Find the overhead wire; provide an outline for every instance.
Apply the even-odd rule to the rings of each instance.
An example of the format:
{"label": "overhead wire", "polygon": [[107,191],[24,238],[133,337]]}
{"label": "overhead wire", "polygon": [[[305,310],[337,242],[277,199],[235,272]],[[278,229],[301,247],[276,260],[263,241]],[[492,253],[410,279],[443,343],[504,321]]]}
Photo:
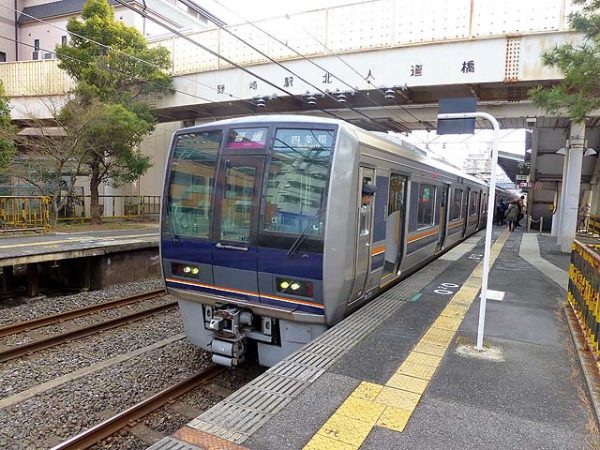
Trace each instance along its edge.
{"label": "overhead wire", "polygon": [[[277,61],[258,48],[215,20],[213,19],[209,19],[213,24],[223,31],[232,36],[279,67],[285,70],[292,75],[315,89],[323,95],[332,99],[337,103],[339,99],[335,97],[329,92],[325,91],[304,78],[296,72]],[[367,115],[351,106],[349,106],[349,109],[364,117],[370,121],[368,122],[373,122],[373,118]],[[252,25],[256,28],[281,44],[281,41],[269,34],[269,33],[253,24]],[[235,13],[225,6],[215,0],[215,2],[235,14]],[[299,56],[303,56],[297,52]],[[239,17],[243,19],[240,15]]]}
{"label": "overhead wire", "polygon": [[[0,35],[0,38],[16,43],[23,45],[30,48],[43,51],[47,53],[54,53],[54,51],[32,45],[22,41]],[[205,101],[209,103],[219,104],[218,103],[206,98],[193,94],[182,91],[171,87],[169,90],[175,92]],[[89,65],[94,64],[90,61],[84,61],[80,59],[71,57],[69,56],[65,56],[67,59]],[[105,67],[104,70],[108,71],[108,72],[127,76],[131,76],[131,75],[117,70]],[[130,77],[134,80],[143,82],[148,83],[153,83],[153,81],[142,78]],[[164,116],[175,120],[180,120],[164,113],[160,113]],[[245,112],[252,111],[244,109],[240,106],[232,105]]]}
{"label": "overhead wire", "polygon": [[[111,51],[121,54],[138,62],[162,71],[163,69],[159,66],[129,53],[102,43],[88,37],[68,30],[57,25],[34,16],[9,6],[0,4],[0,8],[4,8],[21,14],[38,22],[54,27],[54,28],[67,33]],[[201,86],[206,87],[214,91],[218,92],[218,88],[189,77],[178,75],[178,78],[186,80]],[[234,98],[243,102],[248,103],[256,108],[256,104],[246,99],[241,98],[229,93],[225,93],[231,98]],[[206,100],[210,102],[220,103],[212,100]],[[55,50],[50,52],[55,53]],[[29,46],[29,44],[24,44]]]}
{"label": "overhead wire", "polygon": [[[371,97],[358,89],[317,63],[313,60],[292,47],[286,42],[278,38],[259,26],[254,22],[249,21],[233,10],[217,0],[212,1],[231,13],[235,15],[245,23],[253,27],[278,43],[284,46],[301,58],[314,66],[327,73],[353,91],[357,92],[373,104],[388,111],[402,122],[406,122],[406,119],[397,114],[388,106],[381,104]],[[376,87],[353,67],[349,65],[343,58],[342,61],[352,69],[359,77],[377,90],[380,89]],[[408,113],[414,119],[421,123],[421,120],[397,103],[396,105],[402,110]],[[225,31],[230,32],[227,28],[217,25]],[[331,53],[327,47],[323,45],[326,50]],[[314,38],[311,34],[304,31],[310,36]],[[289,20],[289,15],[284,16]],[[322,91],[311,84],[315,88],[322,92]],[[369,120],[376,120],[373,117]],[[356,110],[351,107],[351,109]]]}
{"label": "overhead wire", "polygon": [[[304,104],[304,100],[298,96],[250,70],[240,65],[223,55],[207,47],[199,42],[180,32],[172,27],[130,5],[123,0],[114,0],[119,4],[139,14],[143,17],[150,20],[155,23],[166,29],[175,35],[187,41],[209,53],[212,55],[217,57],[240,70],[284,93],[297,101],[299,105]],[[339,120],[346,121],[344,118],[332,112],[318,106],[317,109]]]}
{"label": "overhead wire", "polygon": [[[326,50],[330,55],[335,57],[351,70],[358,75],[361,79],[365,81],[376,89],[378,89],[371,81],[367,79],[355,68],[343,58],[338,54],[329,49],[325,43],[324,43],[304,27],[293,20],[291,15],[287,14],[284,16],[289,20],[294,22],[303,32],[309,36],[316,42]],[[399,108],[404,111],[420,124],[423,121],[417,117],[407,109],[398,104]],[[370,3],[371,1],[361,2],[354,4],[366,3]],[[343,81],[336,77],[339,81],[345,84]]]}
{"label": "overhead wire", "polygon": [[[187,40],[197,46],[219,58],[261,80],[292,97],[298,99],[297,96],[263,78],[235,63],[222,55],[207,48],[198,42],[184,35],[176,30],[121,1],[115,0],[120,4],[154,22],[166,29],[177,36]],[[5,5],[0,6],[22,14],[32,19],[73,35],[107,49],[117,52],[144,64],[160,69],[158,66],[140,58],[87,37],[69,31],[56,25]],[[339,101],[329,93],[325,92],[290,69],[284,66],[218,23],[213,23],[271,61],[298,78],[334,100]],[[302,58],[330,74],[337,80],[354,90],[354,87],[327,70],[277,38],[254,24],[247,21],[245,21],[279,43],[285,46]],[[352,107],[349,108],[366,118],[375,126],[383,131],[389,131],[375,122],[373,118]],[[191,78],[179,75],[178,78],[187,80],[210,89],[219,91],[215,87]],[[220,103],[215,101],[183,91],[172,88],[173,91],[212,103]],[[334,53],[309,32],[303,28],[305,32],[325,48],[330,54]],[[361,93],[375,105],[386,109],[395,114],[385,106],[380,104],[370,97]],[[226,93],[231,98],[235,98],[256,107],[257,105],[245,99]],[[345,119],[333,113],[322,108],[317,108],[323,112],[341,120]],[[409,114],[417,121],[422,122],[399,104],[398,106]],[[244,112],[256,112],[253,110],[240,109]],[[351,66],[337,55],[336,56],[351,68]],[[217,1],[219,5],[231,11],[231,10]],[[362,76],[359,72],[352,68],[357,75]],[[395,115],[402,121],[406,120],[397,115]],[[370,84],[372,84],[369,80],[365,80]]]}
{"label": "overhead wire", "polygon": [[[2,7],[24,15],[38,22],[46,24],[60,30],[71,34],[94,44],[123,55],[137,61],[161,70],[158,66],[140,58],[87,37],[67,30],[44,20],[5,5],[0,5]],[[177,36],[184,38],[210,53],[243,70],[244,68],[231,61],[219,54],[211,51],[198,42],[188,38],[169,26],[126,4],[118,0],[115,0],[120,4],[136,12],[161,26]],[[244,40],[220,25],[219,23],[213,22],[221,28],[270,60],[303,81],[336,101],[339,101],[330,94],[321,90],[313,84],[304,79],[294,72],[277,62]],[[249,71],[244,70],[259,79],[289,95],[297,99],[295,95]],[[178,78],[184,79],[209,88],[218,92],[218,89],[214,87],[185,76],[178,76]],[[383,131],[388,131],[378,124],[370,117],[351,107],[352,110],[366,118],[376,127]],[[172,88],[173,92],[178,92],[190,96],[212,103],[220,103],[212,100]],[[226,93],[230,98],[234,98],[251,104],[252,106],[257,107],[257,105],[245,99]],[[323,112],[341,120],[345,119],[333,113],[322,108],[316,108]],[[242,108],[242,112],[256,112],[253,110],[246,110]],[[383,107],[377,103],[374,103],[378,106]],[[24,45],[31,46],[31,45],[23,43]],[[332,74],[337,80],[338,77]]]}

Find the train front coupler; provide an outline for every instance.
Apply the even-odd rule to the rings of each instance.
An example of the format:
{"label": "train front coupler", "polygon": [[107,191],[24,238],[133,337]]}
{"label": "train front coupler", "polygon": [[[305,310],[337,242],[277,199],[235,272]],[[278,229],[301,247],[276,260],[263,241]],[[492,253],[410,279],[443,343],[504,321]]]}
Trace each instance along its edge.
{"label": "train front coupler", "polygon": [[218,307],[205,305],[204,310],[205,328],[213,332],[213,337],[211,344],[213,362],[230,367],[240,365],[246,358],[249,339],[269,343],[273,342],[272,330],[273,326],[272,319],[264,317],[258,317],[250,311],[242,309],[236,306],[229,305]]}

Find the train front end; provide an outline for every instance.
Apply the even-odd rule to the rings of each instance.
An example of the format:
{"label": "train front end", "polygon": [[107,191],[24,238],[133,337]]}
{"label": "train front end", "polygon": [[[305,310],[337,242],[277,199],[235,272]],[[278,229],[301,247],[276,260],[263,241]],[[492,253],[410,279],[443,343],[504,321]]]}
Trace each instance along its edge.
{"label": "train front end", "polygon": [[174,135],[166,172],[161,223],[161,254],[164,278],[168,292],[178,297],[186,334],[193,343],[213,353],[213,362],[234,367],[256,351],[261,364],[271,366],[324,331],[326,323],[323,295],[323,259],[325,215],[330,169],[336,132],[335,121],[293,123],[236,119],[180,130]]}

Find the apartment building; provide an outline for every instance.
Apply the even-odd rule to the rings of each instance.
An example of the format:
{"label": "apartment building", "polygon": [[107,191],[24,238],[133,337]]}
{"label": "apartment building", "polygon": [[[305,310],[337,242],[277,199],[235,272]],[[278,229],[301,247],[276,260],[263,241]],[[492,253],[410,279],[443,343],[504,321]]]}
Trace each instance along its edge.
{"label": "apartment building", "polygon": [[[0,62],[22,61],[54,58],[55,46],[68,41],[68,34],[64,30],[70,18],[77,16],[81,13],[86,0],[0,0]],[[164,23],[181,31],[200,31],[214,27],[213,20],[224,26],[224,23],[192,0],[125,0],[132,5]],[[113,0],[108,1],[115,9],[115,15],[117,19],[140,30],[147,38],[168,34],[167,30],[139,14]]]}

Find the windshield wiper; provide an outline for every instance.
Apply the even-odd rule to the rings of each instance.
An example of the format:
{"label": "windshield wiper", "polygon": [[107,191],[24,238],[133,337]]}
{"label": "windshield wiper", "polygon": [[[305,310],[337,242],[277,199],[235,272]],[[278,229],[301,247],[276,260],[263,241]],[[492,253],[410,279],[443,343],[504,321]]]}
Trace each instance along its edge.
{"label": "windshield wiper", "polygon": [[296,252],[302,243],[307,237],[309,235],[309,231],[320,219],[320,214],[318,214],[313,221],[310,221],[293,243],[288,250],[287,253],[288,256],[293,256]]}

